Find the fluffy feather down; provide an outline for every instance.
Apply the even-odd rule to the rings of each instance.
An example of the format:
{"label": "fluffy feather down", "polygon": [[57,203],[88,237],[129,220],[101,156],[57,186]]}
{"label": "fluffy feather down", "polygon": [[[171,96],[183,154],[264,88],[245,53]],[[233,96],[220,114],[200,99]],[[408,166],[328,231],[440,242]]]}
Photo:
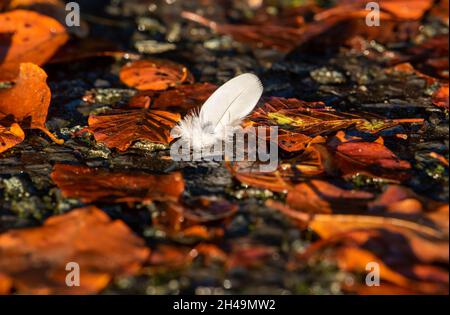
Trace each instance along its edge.
{"label": "fluffy feather down", "polygon": [[172,137],[182,139],[182,141],[188,142],[193,149],[196,150],[211,146],[219,141],[223,140],[232,135],[237,126],[239,126],[242,120],[254,109],[262,95],[263,91],[263,87],[261,82],[258,77],[252,74],[243,74],[229,81],[215,91],[202,107],[200,112],[193,112],[189,114],[176,126],[172,132]]}

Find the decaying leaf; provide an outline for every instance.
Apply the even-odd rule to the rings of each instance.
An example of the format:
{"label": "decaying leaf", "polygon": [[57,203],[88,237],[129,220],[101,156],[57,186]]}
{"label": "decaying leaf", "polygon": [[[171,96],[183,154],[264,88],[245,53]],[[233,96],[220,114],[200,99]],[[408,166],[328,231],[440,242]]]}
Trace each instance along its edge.
{"label": "decaying leaf", "polygon": [[0,13],[0,81],[8,81],[13,80],[18,76],[20,64],[28,62],[38,65],[42,65],[48,61],[60,47],[67,42],[68,36],[65,28],[57,21],[52,18],[31,11],[21,10],[15,10],[10,12]]}
{"label": "decaying leaf", "polygon": [[[149,255],[149,249],[145,246],[145,242],[133,234],[131,230],[121,221],[113,221],[103,212],[94,206],[75,210],[63,215],[50,218],[40,227],[12,231],[0,234],[0,269],[2,273],[11,279],[13,288],[20,293],[37,294],[91,294],[96,293],[104,289],[111,279],[116,276],[136,274]],[[66,265],[72,262],[76,262],[80,268],[80,286],[74,286],[70,287],[66,285]]]}
{"label": "decaying leaf", "polygon": [[310,103],[295,99],[275,98],[269,98],[264,105],[253,112],[248,118],[258,125],[278,126],[283,130],[293,133],[300,133],[304,135],[311,136],[326,135],[334,132],[352,127],[364,132],[375,134],[383,130],[397,125],[401,122],[410,122],[419,123],[424,121],[421,119],[417,119],[397,121],[385,119],[364,113],[359,115],[339,112],[331,108],[325,106],[323,103],[317,102]]}
{"label": "decaying leaf", "polygon": [[13,116],[14,120],[20,124],[25,129],[39,129],[49,136],[52,140],[59,144],[64,142],[58,139],[46,128],[45,124],[51,99],[51,94],[50,89],[46,83],[47,75],[39,66],[29,63],[24,63],[20,65],[20,73],[12,87],[4,89],[0,89],[0,120],[8,116]]}
{"label": "decaying leaf", "polygon": [[177,173],[166,175],[152,175],[140,173],[112,171],[105,169],[99,169],[79,166],[56,164],[50,177],[62,191],[64,196],[68,198],[78,198],[87,203],[92,202],[118,203],[123,202],[138,202],[165,201],[177,201],[184,190],[184,183],[181,174]]}
{"label": "decaying leaf", "polygon": [[18,144],[20,144],[25,138],[25,134],[21,128],[17,123],[13,123],[10,127],[5,127],[1,125],[0,126],[0,153],[4,152]]}
{"label": "decaying leaf", "polygon": [[153,90],[158,91],[167,89],[170,87],[174,87],[184,83],[193,83],[193,77],[187,68],[181,65],[165,60],[140,60],[128,64],[121,69],[120,74],[120,78],[122,82],[131,87],[141,90]]}
{"label": "decaying leaf", "polygon": [[125,151],[136,141],[142,140],[160,144],[168,144],[173,140],[170,133],[173,128],[181,118],[179,114],[158,110],[149,110],[145,108],[143,109],[118,109],[109,111],[99,115],[91,115],[89,118],[89,128],[94,134],[96,140],[105,144],[110,148],[116,148],[120,151]]}

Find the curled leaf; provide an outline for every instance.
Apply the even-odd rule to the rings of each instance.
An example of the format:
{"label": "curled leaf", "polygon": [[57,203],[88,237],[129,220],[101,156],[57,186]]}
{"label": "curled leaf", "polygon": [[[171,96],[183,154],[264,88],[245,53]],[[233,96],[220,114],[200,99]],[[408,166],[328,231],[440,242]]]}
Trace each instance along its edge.
{"label": "curled leaf", "polygon": [[25,138],[25,134],[21,128],[17,123],[13,123],[10,127],[5,127],[1,125],[0,126],[0,153],[4,152],[22,142]]}
{"label": "curled leaf", "polygon": [[120,78],[122,82],[131,87],[141,90],[153,90],[158,91],[167,89],[170,87],[174,87],[186,82],[189,83],[193,83],[193,77],[187,68],[181,65],[169,61],[155,60],[139,60],[131,63],[123,67],[120,72]]}
{"label": "curled leaf", "polygon": [[24,129],[38,129],[42,131],[58,144],[62,144],[63,141],[58,139],[46,128],[45,124],[51,99],[51,94],[50,89],[46,83],[47,75],[39,66],[29,63],[24,63],[20,65],[19,76],[16,78],[15,83],[11,88],[0,89],[0,119],[11,115]]}

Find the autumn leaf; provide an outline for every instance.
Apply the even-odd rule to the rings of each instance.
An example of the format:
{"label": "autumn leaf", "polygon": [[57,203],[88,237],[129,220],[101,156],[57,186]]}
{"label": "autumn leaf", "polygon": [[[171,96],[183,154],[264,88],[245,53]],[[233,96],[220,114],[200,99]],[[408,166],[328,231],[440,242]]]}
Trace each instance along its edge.
{"label": "autumn leaf", "polygon": [[19,67],[21,63],[29,62],[38,65],[43,65],[50,59],[59,48],[67,42],[68,36],[64,27],[57,21],[52,18],[31,11],[19,10],[16,10],[4,13],[0,13],[0,57],[0,81],[7,81],[14,80],[17,76],[19,72]]}
{"label": "autumn leaf", "polygon": [[171,131],[181,118],[181,115],[159,110],[149,110],[145,108],[143,109],[121,109],[111,110],[99,115],[91,115],[89,118],[89,128],[94,134],[96,141],[106,144],[110,148],[115,148],[122,152],[127,150],[133,143],[140,140],[167,145],[173,140],[171,136]]}
{"label": "autumn leaf", "polygon": [[223,223],[227,222],[238,210],[238,205],[216,198],[211,198],[201,197],[188,202],[178,203],[165,203],[159,206],[161,211],[153,217],[153,225],[172,238],[177,239],[181,239],[194,238],[204,240],[209,240],[223,235],[223,231],[220,227],[214,226],[210,226],[207,224]]}
{"label": "autumn leaf", "polygon": [[250,269],[259,267],[267,263],[268,260],[276,254],[276,249],[273,247],[262,245],[243,242],[241,243],[237,243],[232,249],[226,264],[227,271],[236,268],[241,268]]}
{"label": "autumn leaf", "polygon": [[84,59],[105,57],[106,58],[113,58],[118,60],[123,59],[132,60],[136,60],[140,58],[140,55],[127,51],[122,50],[118,48],[118,44],[101,38],[93,38],[90,37],[79,40],[70,42],[60,48],[56,54],[49,60],[48,64],[54,64],[67,63],[76,61],[80,61]]}
{"label": "autumn leaf", "polygon": [[[0,234],[0,271],[12,280],[12,285],[19,293],[30,294],[91,294],[99,292],[107,286],[111,279],[117,276],[123,276],[137,274],[149,255],[149,249],[145,246],[145,242],[133,234],[131,230],[121,221],[113,221],[103,212],[94,206],[75,210],[63,215],[49,218],[42,227],[14,230]],[[65,280],[67,275],[66,265],[71,262],[75,262],[79,265],[81,273],[80,286],[68,287]]]}
{"label": "autumn leaf", "polygon": [[372,193],[361,191],[349,190],[345,190],[326,182],[318,180],[312,180],[312,181],[299,184],[289,191],[286,200],[287,205],[292,208],[311,213],[336,213],[336,211],[340,211],[348,213],[366,208],[369,201],[370,201],[375,197]]}
{"label": "autumn leaf", "polygon": [[124,172],[70,165],[56,164],[50,177],[62,191],[63,195],[68,198],[77,198],[87,203],[94,202],[116,203],[127,202],[175,201],[177,201],[184,190],[184,183],[181,174],[177,173],[166,175],[151,175],[142,173]]}
{"label": "autumn leaf", "polygon": [[0,126],[0,153],[4,152],[22,142],[25,138],[25,134],[21,128],[17,123],[13,123],[10,127],[5,127],[1,125]]}
{"label": "autumn leaf", "polygon": [[[416,20],[421,18],[425,12],[429,10],[433,4],[433,0],[383,0],[378,3],[382,11],[383,11],[389,14],[394,18],[409,20]],[[339,1],[336,6],[330,9],[318,13],[315,17],[316,20],[322,20],[331,18],[332,16],[347,15],[366,17],[367,16],[366,3],[356,0],[345,0]],[[387,15],[382,15],[382,20],[390,17]],[[381,15],[386,13],[381,12]]]}
{"label": "autumn leaf", "polygon": [[433,95],[433,104],[441,108],[447,109],[448,111],[449,107],[449,85],[442,85]]}
{"label": "autumn leaf", "polygon": [[359,115],[347,113],[338,112],[332,108],[326,107],[323,103],[317,102],[310,103],[295,99],[276,98],[274,97],[266,100],[263,106],[254,111],[248,118],[258,125],[279,126],[282,131],[286,131],[292,133],[300,133],[304,135],[312,137],[320,135],[326,135],[334,132],[352,127],[364,132],[375,134],[383,130],[397,125],[401,122],[414,122],[419,123],[424,121],[421,119],[405,120],[397,121],[385,119],[364,113]]}
{"label": "autumn leaf", "polygon": [[[51,17],[58,21],[62,25],[66,25],[66,16],[67,18],[66,4],[61,0],[11,0],[8,9],[11,10],[15,10],[19,9],[37,12],[37,13]],[[89,34],[89,29],[88,25],[84,21],[80,20],[80,26],[74,27],[67,27],[67,31],[74,34],[79,37],[85,37]]]}
{"label": "autumn leaf", "polygon": [[411,169],[411,164],[398,158],[395,154],[382,144],[375,142],[347,142],[337,146],[335,154],[335,158],[336,164],[339,168],[347,177],[359,173],[365,173],[388,178],[399,179],[401,180],[408,176],[405,172]]}
{"label": "autumn leaf", "polygon": [[143,91],[139,93],[131,99],[128,106],[134,108],[148,108],[182,113],[186,113],[193,109],[197,108],[204,104],[207,100],[217,88],[217,86],[209,83],[194,83],[196,84],[182,85],[175,88],[164,91]]}
{"label": "autumn leaf", "polygon": [[194,79],[186,67],[166,60],[140,60],[128,64],[123,67],[120,72],[120,78],[122,82],[131,87],[141,90],[152,90],[156,91],[165,90],[170,87],[174,87],[184,83],[193,83]]}
{"label": "autumn leaf", "polygon": [[302,33],[298,28],[283,26],[272,24],[268,24],[263,27],[259,25],[254,25],[248,24],[244,25],[220,24],[210,20],[191,12],[183,12],[182,17],[208,27],[214,31],[221,34],[231,35],[235,40],[246,43],[250,43],[256,46],[277,49],[284,52],[289,52],[299,45],[302,38]]}
{"label": "autumn leaf", "polygon": [[276,171],[272,172],[267,172],[261,171],[262,164],[251,162],[238,162],[228,163],[227,167],[231,174],[242,183],[254,187],[262,189],[267,189],[276,192],[286,192],[292,189],[295,185],[295,183],[305,178],[309,178],[327,173],[334,173],[333,168],[327,148],[322,144],[323,140],[320,137],[312,139],[306,147],[301,153],[294,157],[280,162]]}
{"label": "autumn leaf", "polygon": [[45,124],[51,99],[51,94],[50,89],[46,83],[47,75],[39,66],[29,63],[20,64],[20,71],[15,83],[12,87],[4,89],[0,89],[0,120],[10,115],[25,129],[39,129],[49,136],[53,141],[59,144],[64,142],[58,139],[46,128]]}

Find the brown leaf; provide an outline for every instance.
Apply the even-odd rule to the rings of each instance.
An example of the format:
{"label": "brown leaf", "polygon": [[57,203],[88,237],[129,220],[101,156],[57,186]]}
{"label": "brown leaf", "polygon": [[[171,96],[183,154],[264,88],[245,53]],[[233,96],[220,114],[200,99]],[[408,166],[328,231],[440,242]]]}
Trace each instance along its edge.
{"label": "brown leaf", "polygon": [[356,174],[360,172],[388,178],[394,178],[403,179],[407,177],[406,171],[410,171],[411,167],[409,162],[400,159],[391,151],[382,144],[375,142],[348,142],[337,145],[335,159],[337,165],[343,173],[347,176]]}
{"label": "brown leaf", "polygon": [[78,198],[87,203],[92,202],[118,203],[123,202],[148,202],[157,200],[160,201],[177,201],[184,190],[184,183],[181,174],[177,173],[166,175],[151,175],[140,173],[112,171],[105,169],[98,169],[80,166],[56,164],[50,177],[62,191],[64,196],[68,198]]}
{"label": "brown leaf", "polygon": [[298,222],[303,226],[307,225],[311,228],[324,239],[332,237],[336,235],[355,230],[365,229],[388,228],[409,230],[433,239],[446,239],[447,237],[445,232],[425,225],[421,225],[414,222],[400,219],[380,216],[360,215],[321,214],[316,214],[312,215],[302,211],[295,210],[274,201],[269,200],[266,205],[280,211]]}
{"label": "brown leaf", "polygon": [[[382,11],[384,11],[399,19],[410,20],[418,20],[423,16],[425,12],[429,10],[433,4],[433,0],[382,0],[377,2],[380,6]],[[366,17],[368,12],[365,8],[367,3],[356,0],[343,0],[334,7],[328,10],[321,12],[316,15],[316,19],[319,20],[327,19],[333,16],[347,15]],[[388,19],[389,15],[382,15],[382,19]],[[380,12],[384,14],[386,13]]]}
{"label": "brown leaf", "polygon": [[[16,230],[0,234],[0,270],[12,279],[14,288],[20,293],[37,294],[91,294],[99,292],[106,287],[112,277],[136,274],[149,255],[149,249],[145,246],[145,242],[133,234],[131,230],[121,221],[113,221],[103,212],[94,206],[75,210],[60,216],[51,217],[40,227]],[[76,262],[80,267],[80,287],[68,287],[65,280],[67,275],[66,264],[71,262]]]}
{"label": "brown leaf", "polygon": [[166,60],[139,60],[131,63],[123,67],[120,72],[120,78],[122,82],[131,87],[141,90],[154,90],[156,91],[165,90],[171,87],[177,86],[183,83],[193,83],[194,79],[186,67]]}
{"label": "brown leaf", "polygon": [[246,24],[247,25],[219,24],[217,23],[191,12],[183,12],[182,17],[201,24],[212,29],[214,31],[221,34],[231,35],[237,41],[245,43],[249,43],[257,47],[273,48],[285,52],[289,52],[299,45],[302,38],[302,33],[298,28],[283,26],[272,24],[263,25],[265,26]]}
{"label": "brown leaf", "polygon": [[170,133],[173,128],[181,118],[181,115],[159,110],[137,109],[119,109],[112,110],[100,115],[91,115],[89,118],[89,128],[94,134],[96,140],[105,144],[110,148],[116,148],[120,151],[125,151],[135,142],[141,140],[162,144],[168,144],[173,140]]}
{"label": "brown leaf", "polygon": [[[62,25],[66,25],[66,17],[68,12],[66,10],[66,4],[61,0],[11,0],[8,9],[11,10],[15,10],[19,9],[33,11],[53,18],[57,20]],[[67,27],[68,32],[72,33],[79,37],[85,37],[89,34],[89,29],[88,24],[81,20],[80,26],[76,27]]]}
{"label": "brown leaf", "polygon": [[130,100],[129,107],[136,108],[147,108],[172,111],[173,112],[186,113],[193,109],[200,107],[212,94],[217,88],[217,86],[209,83],[195,83],[197,84],[183,85],[163,92],[153,91],[144,91],[139,93]]}
{"label": "brown leaf", "polygon": [[164,231],[168,235],[172,238],[179,239],[194,238],[204,240],[208,240],[223,236],[223,230],[214,226],[206,225],[209,224],[226,223],[238,211],[238,206],[227,201],[221,199],[201,197],[184,203],[166,203],[159,206],[161,210],[157,215],[153,216],[153,225]]}
{"label": "brown leaf", "polygon": [[0,89],[0,120],[10,115],[25,129],[39,129],[49,136],[52,140],[59,144],[64,142],[58,139],[52,134],[48,130],[45,125],[46,120],[51,99],[51,92],[46,82],[47,74],[39,66],[29,63],[24,63],[20,65],[20,73],[14,84],[11,88],[4,89]]}
{"label": "brown leaf", "polygon": [[368,192],[351,190],[345,190],[326,182],[318,180],[313,180],[309,182],[299,184],[289,191],[287,197],[286,202],[291,208],[311,213],[336,213],[336,211],[342,211],[348,213],[356,210],[360,210],[366,207],[368,202],[374,198],[373,194]]}
{"label": "brown leaf", "polygon": [[272,247],[244,242],[238,242],[237,245],[233,246],[232,250],[226,263],[226,267],[228,270],[239,267],[248,269],[255,268],[259,267],[263,265],[272,257],[276,254],[276,249]]}
{"label": "brown leaf", "polygon": [[263,189],[267,189],[276,192],[286,192],[292,189],[295,183],[302,179],[312,177],[326,173],[333,173],[333,168],[329,160],[331,159],[325,146],[321,144],[322,140],[318,137],[310,141],[310,142],[302,152],[293,158],[279,163],[278,170],[274,172],[265,172],[261,171],[259,163],[247,162],[239,162],[231,163],[226,166],[234,177],[244,184]]}
{"label": "brown leaf", "polygon": [[[283,131],[287,131],[293,133],[300,133],[304,135],[312,137],[320,135],[325,135],[347,128],[354,127],[359,130],[373,134],[375,134],[385,129],[398,125],[399,121],[388,120],[383,118],[365,113],[359,115],[339,112],[331,108],[327,107],[322,103],[318,102],[314,102],[310,103],[295,99],[289,99],[273,97],[266,100],[265,104],[253,112],[248,118],[258,125],[278,126]],[[424,120],[412,120],[410,122],[421,122]],[[400,122],[409,122],[406,120]]]}
{"label": "brown leaf", "polygon": [[433,98],[432,100],[434,105],[448,110],[449,108],[449,85],[443,85],[433,94]]}
{"label": "brown leaf", "polygon": [[14,80],[17,76],[19,72],[19,67],[21,63],[30,62],[38,65],[42,65],[48,61],[61,46],[65,44],[68,39],[68,35],[64,27],[57,21],[52,18],[31,11],[19,10],[16,10],[4,13],[0,13],[0,81],[5,81]]}
{"label": "brown leaf", "polygon": [[137,54],[134,54],[130,52],[120,50],[117,44],[104,39],[88,37],[82,40],[72,41],[61,47],[48,63],[51,64],[66,63],[86,59],[100,57],[108,57],[118,59],[126,58],[130,60],[138,59],[141,57]]}
{"label": "brown leaf", "polygon": [[23,131],[20,126],[16,123],[14,123],[9,127],[5,127],[1,125],[0,126],[0,153],[4,152],[20,143],[25,139],[25,135]]}

